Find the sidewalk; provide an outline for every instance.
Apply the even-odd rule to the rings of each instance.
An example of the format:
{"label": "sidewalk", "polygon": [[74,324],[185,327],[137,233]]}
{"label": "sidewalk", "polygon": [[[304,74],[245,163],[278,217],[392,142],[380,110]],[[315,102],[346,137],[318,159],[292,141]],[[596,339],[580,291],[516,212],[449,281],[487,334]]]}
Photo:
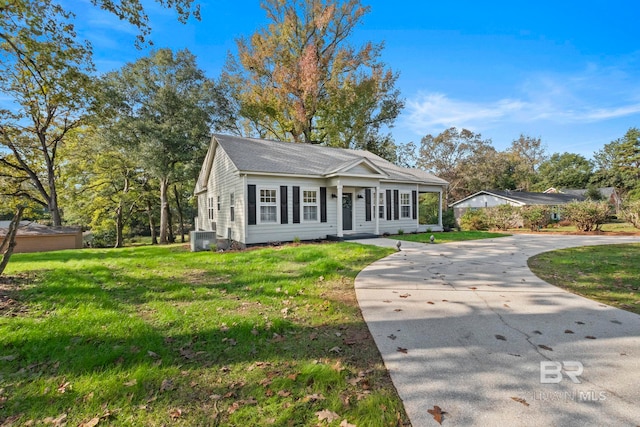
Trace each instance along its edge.
{"label": "sidewalk", "polygon": [[[537,253],[561,248],[597,244],[640,242],[639,237],[558,236],[516,235],[505,238],[432,245],[402,242],[402,250],[368,266],[355,278],[356,293],[361,309],[414,427],[439,425],[427,411],[436,405],[445,411],[443,426],[543,426],[640,425],[640,316],[585,299],[543,282],[531,273],[526,260]],[[541,383],[541,362],[570,362],[566,367],[584,367],[575,384],[565,373],[547,371],[546,380],[562,380],[555,383]],[[359,243],[394,247],[398,241],[387,239],[369,239]]]}

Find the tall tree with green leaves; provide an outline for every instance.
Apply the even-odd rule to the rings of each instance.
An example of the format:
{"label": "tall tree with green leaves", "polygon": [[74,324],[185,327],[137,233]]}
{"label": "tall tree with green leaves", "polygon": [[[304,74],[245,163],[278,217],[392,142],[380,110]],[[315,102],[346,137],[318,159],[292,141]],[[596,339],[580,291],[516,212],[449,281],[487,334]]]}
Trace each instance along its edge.
{"label": "tall tree with green leaves", "polygon": [[452,127],[435,136],[429,134],[422,138],[417,161],[417,166],[436,175],[449,182],[447,196],[449,200],[456,200],[468,195],[468,177],[473,174],[465,167],[476,163],[474,159],[492,150],[491,141],[482,139],[481,134],[477,134],[466,129],[459,129]]}
{"label": "tall tree with green leaves", "polygon": [[109,139],[127,145],[140,166],[158,180],[160,185],[160,243],[169,243],[169,187],[175,179],[178,165],[200,159],[208,144],[212,130],[218,130],[224,126],[224,119],[219,117],[217,107],[226,101],[214,82],[205,76],[204,72],[197,67],[195,56],[186,49],[175,53],[168,49],[161,49],[148,56],[128,64],[119,71],[107,74],[102,83],[104,90],[103,130],[113,136]]}
{"label": "tall tree with green leaves", "polygon": [[93,71],[89,45],[76,42],[70,14],[48,1],[10,2],[3,8],[0,23],[0,94],[10,99],[5,109],[0,110],[0,163],[13,171],[16,180],[27,183],[16,189],[24,196],[48,208],[53,225],[62,225],[62,214],[58,202],[58,191],[56,179],[58,166],[57,151],[69,132],[81,125],[86,117],[92,98],[92,80],[88,75]]}
{"label": "tall tree with green leaves", "polygon": [[630,128],[623,137],[617,139],[605,145],[602,149],[595,153],[594,158],[596,169],[593,181],[596,185],[603,186],[611,186],[615,187],[623,194],[629,194],[632,198],[636,199],[640,198],[640,129],[636,128]]}
{"label": "tall tree with green leaves", "polygon": [[550,187],[560,188],[579,189],[587,188],[593,174],[593,163],[580,154],[566,153],[555,153],[548,159],[542,162],[537,170],[539,182],[536,184],[536,188],[542,191]]}
{"label": "tall tree with green leaves", "polygon": [[547,158],[546,149],[540,138],[536,138],[524,135],[520,135],[518,139],[513,140],[510,146],[506,151],[512,164],[513,172],[513,179],[518,190],[531,191],[538,178],[537,170],[540,164]]}
{"label": "tall tree with green leaves", "polygon": [[229,57],[223,78],[236,99],[242,122],[238,129],[242,133],[288,141],[324,144],[348,148],[366,148],[387,156],[395,151],[395,146],[390,150],[390,137],[383,134],[384,127],[391,127],[403,106],[395,85],[398,76],[379,61],[383,45],[370,43],[355,49],[348,40],[369,10],[357,0],[263,0],[261,4],[267,15],[269,24],[255,32],[251,37],[237,40],[238,55]]}

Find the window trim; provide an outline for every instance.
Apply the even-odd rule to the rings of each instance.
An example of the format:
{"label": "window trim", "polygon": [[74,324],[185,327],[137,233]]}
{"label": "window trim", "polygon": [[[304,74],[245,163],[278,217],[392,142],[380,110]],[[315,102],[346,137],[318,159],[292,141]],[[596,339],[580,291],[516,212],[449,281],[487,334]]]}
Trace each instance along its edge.
{"label": "window trim", "polygon": [[215,218],[214,197],[207,197],[208,201],[207,205],[208,219],[211,221],[215,220]]}
{"label": "window trim", "polygon": [[[300,203],[301,211],[301,223],[316,223],[320,222],[320,187],[305,187],[300,189],[301,193]],[[316,219],[305,219],[304,210],[308,206],[315,206]],[[315,192],[315,202],[313,203],[305,202],[304,193],[310,191]]]}
{"label": "window trim", "polygon": [[[280,212],[279,205],[280,199],[279,190],[280,190],[278,186],[261,186],[256,189],[256,224],[280,224]],[[276,214],[275,221],[263,221],[261,209],[264,206],[274,207]],[[261,194],[262,190],[273,191],[275,195],[275,202],[261,202]]]}
{"label": "window trim", "polygon": [[235,222],[235,196],[234,192],[230,192],[229,195],[230,218],[230,222]]}
{"label": "window trim", "polygon": [[[412,219],[412,210],[411,191],[400,191],[399,197],[399,201],[400,219]],[[403,197],[406,196],[408,203],[403,203]],[[407,215],[405,215],[404,208],[407,208]]]}
{"label": "window trim", "polygon": [[386,198],[385,191],[381,189],[378,193],[378,219],[385,220],[386,218]]}

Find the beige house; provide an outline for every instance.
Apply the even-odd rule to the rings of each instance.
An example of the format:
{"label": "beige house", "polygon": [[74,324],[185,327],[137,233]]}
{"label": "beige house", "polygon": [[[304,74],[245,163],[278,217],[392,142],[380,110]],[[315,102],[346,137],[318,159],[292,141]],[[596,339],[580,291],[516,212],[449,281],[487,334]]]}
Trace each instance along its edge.
{"label": "beige house", "polygon": [[[16,246],[13,253],[42,252],[69,249],[78,249],[83,247],[82,232],[80,228],[72,227],[50,227],[39,224],[26,222],[22,222],[16,234]],[[8,230],[8,222],[0,222],[0,239],[4,238]]]}

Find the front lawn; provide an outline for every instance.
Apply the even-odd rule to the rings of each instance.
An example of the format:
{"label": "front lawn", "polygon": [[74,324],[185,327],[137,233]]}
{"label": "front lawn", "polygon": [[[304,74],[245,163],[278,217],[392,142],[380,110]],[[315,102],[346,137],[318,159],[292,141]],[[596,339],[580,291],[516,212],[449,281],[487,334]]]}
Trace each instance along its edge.
{"label": "front lawn", "polygon": [[640,244],[624,244],[571,248],[543,253],[529,259],[528,265],[535,274],[547,282],[582,296],[614,306],[640,315]]}
{"label": "front lawn", "polygon": [[412,234],[393,235],[389,238],[400,240],[424,243],[430,243],[430,236],[434,235],[434,243],[443,243],[492,238],[511,236],[510,234],[482,231],[453,231],[451,232],[436,232]]}
{"label": "front lawn", "polygon": [[388,249],[345,243],[264,248],[234,253],[190,253],[182,246],[68,251],[14,255],[4,277],[0,278],[0,425],[84,425],[153,426],[176,425],[296,426],[339,425],[344,421],[357,426],[397,426],[409,422],[358,308],[353,287],[354,276],[366,265],[392,252]]}

